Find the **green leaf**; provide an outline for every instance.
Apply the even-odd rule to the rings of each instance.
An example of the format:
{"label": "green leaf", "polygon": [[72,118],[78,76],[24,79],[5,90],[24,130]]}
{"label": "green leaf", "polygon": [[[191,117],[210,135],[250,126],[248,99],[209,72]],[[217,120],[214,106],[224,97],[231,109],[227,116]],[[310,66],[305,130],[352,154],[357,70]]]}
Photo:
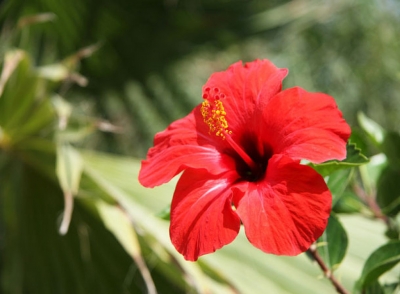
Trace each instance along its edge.
{"label": "green leaf", "polygon": [[395,132],[389,132],[385,130],[379,125],[375,122],[364,115],[363,113],[358,113],[358,119],[361,126],[371,140],[378,148],[382,152],[388,157],[389,163],[398,169],[400,169],[400,135]]}
{"label": "green leaf", "polygon": [[368,195],[373,195],[377,189],[376,185],[382,172],[389,164],[386,156],[381,153],[371,157],[369,163],[365,165],[359,167],[359,170],[363,185],[365,190]]}
{"label": "green leaf", "polygon": [[363,112],[359,112],[357,117],[359,123],[361,127],[376,146],[380,146],[383,142],[386,134],[386,132],[381,126],[371,119],[366,116]]}
{"label": "green leaf", "polygon": [[400,170],[400,136],[398,133],[394,132],[387,132],[383,141],[381,148],[382,152],[387,156],[389,163],[394,168],[398,170]]}
{"label": "green leaf", "polygon": [[70,103],[69,103],[59,95],[54,95],[51,100],[58,117],[58,128],[63,131],[66,127],[68,123],[69,118],[72,112],[72,107]]}
{"label": "green leaf", "polygon": [[2,77],[0,81],[0,92],[3,91],[0,100],[0,120],[2,141],[7,140],[8,147],[14,148],[15,145],[24,145],[27,139],[37,135],[45,129],[49,129],[49,134],[52,130],[52,122],[54,118],[54,114],[51,106],[48,100],[46,91],[32,66],[29,56],[23,51],[18,50],[16,51],[11,51],[6,54],[6,68],[3,68]]}
{"label": "green leaf", "polygon": [[70,192],[74,195],[78,193],[79,188],[79,184],[83,169],[83,163],[82,159],[80,155],[73,147],[68,144],[62,144],[62,143],[57,146],[57,154],[56,173],[58,177],[62,190]]}
{"label": "green leaf", "polygon": [[363,210],[367,210],[366,206],[354,192],[348,189],[342,194],[341,198],[336,201],[333,210],[336,213],[359,213],[363,211]]}
{"label": "green leaf", "polygon": [[170,220],[170,205],[167,205],[164,209],[157,213],[157,217],[158,217],[164,220]]}
{"label": "green leaf", "polygon": [[142,293],[144,289],[144,284],[135,264],[115,238],[104,226],[101,220],[84,205],[82,201],[77,201],[68,233],[64,236],[60,236],[57,231],[57,218],[63,210],[62,192],[56,183],[29,166],[22,163],[15,159],[6,170],[0,170],[0,219],[2,226],[1,231],[8,236],[2,240],[2,248],[1,267],[2,277],[0,293],[63,294],[72,293],[76,294],[95,293]]}
{"label": "green leaf", "polygon": [[358,148],[362,150],[364,154],[371,154],[370,148],[371,146],[370,141],[366,138],[365,133],[359,126],[354,126],[351,131],[351,135],[348,141],[356,145]]}
{"label": "green leaf", "polygon": [[372,284],[384,273],[388,271],[394,267],[400,260],[400,241],[392,241],[380,247],[371,254],[365,263],[361,276],[358,281],[357,284],[358,289],[363,289]]}
{"label": "green leaf", "polygon": [[400,175],[400,170],[394,169],[390,166],[387,166],[382,172],[377,183],[377,193],[376,200],[383,213],[387,215],[393,216],[400,212],[400,187],[399,183]]}
{"label": "green leaf", "polygon": [[323,176],[326,176],[336,171],[341,169],[345,169],[362,165],[368,163],[368,158],[364,156],[359,148],[357,148],[355,144],[349,143],[346,145],[347,155],[345,160],[341,161],[334,160],[319,164],[315,164],[311,163],[309,165],[315,169],[319,173]]}
{"label": "green leaf", "polygon": [[64,194],[64,213],[62,222],[60,228],[60,234],[66,234],[70,222],[73,209],[73,196],[77,194],[79,189],[79,185],[81,177],[83,170],[83,162],[79,154],[73,147],[68,144],[60,143],[57,147],[57,153],[56,172],[59,182]]}
{"label": "green leaf", "polygon": [[348,243],[348,238],[345,230],[341,224],[338,218],[335,214],[331,214],[329,218],[328,225],[325,231],[322,236],[318,239],[317,244],[317,250],[323,260],[330,270],[335,270],[339,266],[346,254]]}
{"label": "green leaf", "polygon": [[67,66],[61,63],[55,63],[57,64],[53,64],[39,67],[37,69],[39,76],[50,80],[55,82],[59,82],[65,80],[71,73],[67,67]]}
{"label": "green leaf", "polygon": [[[400,283],[397,278],[397,282],[386,284],[385,283],[382,287],[384,292],[382,293],[387,294],[400,293]],[[370,294],[374,294],[376,293],[372,293]]]}
{"label": "green leaf", "polygon": [[2,95],[5,85],[12,74],[22,59],[25,55],[23,51],[21,50],[13,50],[15,51],[10,51],[5,54],[4,62],[1,75],[0,82],[0,99]]}
{"label": "green leaf", "polygon": [[100,215],[106,226],[115,236],[126,251],[134,260],[146,284],[148,293],[151,294],[156,294],[157,292],[152,278],[149,270],[142,256],[138,238],[134,229],[131,222],[125,212],[122,211],[122,209],[116,206],[106,204],[102,201],[97,201],[97,207],[100,213]]}
{"label": "green leaf", "polygon": [[4,68],[2,74],[6,79],[2,80],[3,85],[1,85],[3,91],[0,100],[0,123],[7,132],[11,134],[14,128],[15,129],[19,130],[20,126],[29,122],[28,117],[34,113],[30,110],[35,109],[36,92],[38,84],[38,80],[33,70],[29,56],[23,51],[18,50],[7,52],[5,58],[6,64],[9,68]]}
{"label": "green leaf", "polygon": [[338,170],[332,173],[327,177],[326,182],[328,187],[331,192],[332,196],[332,206],[334,206],[340,199],[343,195],[350,181],[353,171],[352,169],[344,169],[342,170]]}
{"label": "green leaf", "polygon": [[364,289],[363,294],[385,294],[385,292],[381,285],[380,285],[378,281],[374,281],[373,283]]}

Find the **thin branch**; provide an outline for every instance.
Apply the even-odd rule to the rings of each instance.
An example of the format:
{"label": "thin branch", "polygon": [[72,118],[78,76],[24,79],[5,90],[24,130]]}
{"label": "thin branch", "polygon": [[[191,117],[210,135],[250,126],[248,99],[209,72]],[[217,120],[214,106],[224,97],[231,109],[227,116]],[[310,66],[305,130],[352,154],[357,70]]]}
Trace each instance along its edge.
{"label": "thin branch", "polygon": [[319,254],[317,250],[317,247],[314,243],[308,250],[308,251],[313,258],[317,263],[323,272],[326,278],[328,278],[331,282],[335,288],[338,293],[343,294],[350,294],[340,283],[335,277],[331,271],[325,263]]}
{"label": "thin branch", "polygon": [[368,195],[366,191],[359,185],[356,182],[352,187],[353,190],[356,196],[357,195],[358,196],[360,200],[364,202],[371,211],[373,215],[374,218],[380,219],[385,222],[385,224],[389,227],[390,223],[389,222],[389,218],[383,213],[382,212],[379,206],[376,201],[376,193],[371,194],[373,195]]}

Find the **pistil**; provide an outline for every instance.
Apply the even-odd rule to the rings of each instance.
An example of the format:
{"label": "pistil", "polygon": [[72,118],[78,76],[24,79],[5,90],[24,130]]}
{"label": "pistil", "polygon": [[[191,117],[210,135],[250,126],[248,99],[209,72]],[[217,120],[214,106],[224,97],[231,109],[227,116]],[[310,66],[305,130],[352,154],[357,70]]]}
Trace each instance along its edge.
{"label": "pistil", "polygon": [[225,138],[226,140],[229,144],[237,153],[244,161],[249,167],[252,171],[256,171],[258,169],[257,166],[257,165],[245,151],[232,139],[230,135],[226,135]]}

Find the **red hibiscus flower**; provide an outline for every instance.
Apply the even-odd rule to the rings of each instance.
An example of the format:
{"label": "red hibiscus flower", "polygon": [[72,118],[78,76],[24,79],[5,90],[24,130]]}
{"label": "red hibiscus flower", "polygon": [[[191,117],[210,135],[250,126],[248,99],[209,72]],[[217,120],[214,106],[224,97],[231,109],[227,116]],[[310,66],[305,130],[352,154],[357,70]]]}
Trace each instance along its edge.
{"label": "red hibiscus flower", "polygon": [[203,102],[185,117],[172,123],[168,128],[155,136],[154,143],[142,165],[139,180],[145,187],[152,187],[165,183],[183,171],[175,190],[171,206],[170,236],[174,246],[188,260],[197,260],[199,256],[212,252],[235,240],[242,222],[248,241],[264,252],[281,255],[296,255],[307,250],[312,243],[321,235],[326,227],[331,207],[331,195],[322,177],[310,167],[300,164],[302,158],[318,164],[331,159],[343,160],[346,156],[346,143],[350,135],[350,128],[343,118],[333,98],[323,93],[310,93],[298,87],[282,90],[282,81],[289,71],[275,67],[269,60],[257,60],[242,66],[241,62],[235,63],[225,71],[213,73],[203,88]]}

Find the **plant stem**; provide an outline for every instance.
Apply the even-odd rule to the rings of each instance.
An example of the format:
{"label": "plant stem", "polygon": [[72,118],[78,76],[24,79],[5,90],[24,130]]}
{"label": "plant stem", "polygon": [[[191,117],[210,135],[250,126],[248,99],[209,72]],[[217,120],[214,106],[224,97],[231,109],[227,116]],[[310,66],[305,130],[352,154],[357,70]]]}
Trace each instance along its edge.
{"label": "plant stem", "polygon": [[372,193],[369,195],[360,185],[356,184],[353,185],[353,190],[355,193],[360,199],[360,200],[364,202],[372,212],[374,217],[380,219],[385,222],[385,223],[388,227],[390,226],[390,222],[388,217],[383,213],[382,212],[379,206],[376,201],[376,192]]}
{"label": "plant stem", "polygon": [[335,277],[331,271],[324,262],[318,252],[316,244],[313,244],[308,250],[308,251],[313,258],[317,263],[323,272],[325,276],[326,277],[330,280],[333,285],[338,293],[343,294],[349,294],[349,293],[340,283]]}

